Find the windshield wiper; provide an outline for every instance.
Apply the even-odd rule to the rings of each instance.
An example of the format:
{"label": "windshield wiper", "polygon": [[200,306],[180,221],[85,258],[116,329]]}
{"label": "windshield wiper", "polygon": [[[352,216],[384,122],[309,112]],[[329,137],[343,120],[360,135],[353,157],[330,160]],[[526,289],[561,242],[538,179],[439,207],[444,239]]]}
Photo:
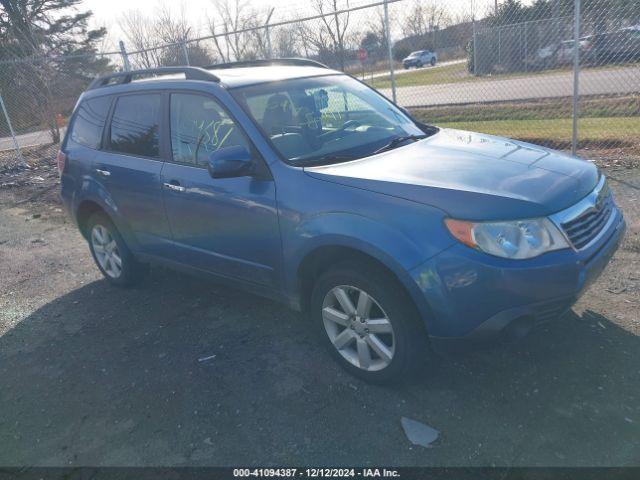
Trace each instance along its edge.
{"label": "windshield wiper", "polygon": [[327,154],[327,155],[301,162],[301,166],[307,167],[312,166],[319,166],[359,159],[361,156],[345,154]]}
{"label": "windshield wiper", "polygon": [[406,141],[412,140],[417,141],[428,137],[428,135],[407,135],[396,137],[390,141],[390,142],[378,149],[373,152],[374,155],[382,152],[396,148]]}

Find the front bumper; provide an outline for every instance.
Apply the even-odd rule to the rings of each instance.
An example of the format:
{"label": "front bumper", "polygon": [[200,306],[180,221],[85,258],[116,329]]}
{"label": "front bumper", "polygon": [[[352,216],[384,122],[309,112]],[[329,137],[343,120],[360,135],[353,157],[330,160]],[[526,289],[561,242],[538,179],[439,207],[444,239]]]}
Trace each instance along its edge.
{"label": "front bumper", "polygon": [[615,207],[615,217],[598,242],[581,251],[566,249],[553,252],[529,260],[513,261],[490,256],[461,245],[455,245],[412,271],[412,275],[430,307],[429,318],[425,319],[434,348],[483,343],[501,337],[522,337],[535,325],[558,317],[570,308],[589,285],[597,279],[619,246],[625,232],[625,221],[620,211]]}

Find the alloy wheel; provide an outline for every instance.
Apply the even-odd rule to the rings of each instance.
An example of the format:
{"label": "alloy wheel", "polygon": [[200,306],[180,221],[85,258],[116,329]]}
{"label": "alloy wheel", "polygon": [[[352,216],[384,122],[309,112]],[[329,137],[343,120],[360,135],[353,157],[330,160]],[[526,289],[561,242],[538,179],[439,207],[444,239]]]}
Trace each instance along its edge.
{"label": "alloy wheel", "polygon": [[392,325],[388,317],[377,301],[365,291],[356,287],[344,285],[333,287],[326,295],[323,303],[322,316],[325,329],[331,342],[343,358],[356,367],[368,371],[377,371],[386,368],[392,361],[395,351],[395,337]]}
{"label": "alloy wheel", "polygon": [[93,226],[91,233],[91,244],[97,260],[105,273],[111,278],[116,279],[120,277],[122,273],[122,257],[115,239],[109,230],[103,225],[97,224]]}

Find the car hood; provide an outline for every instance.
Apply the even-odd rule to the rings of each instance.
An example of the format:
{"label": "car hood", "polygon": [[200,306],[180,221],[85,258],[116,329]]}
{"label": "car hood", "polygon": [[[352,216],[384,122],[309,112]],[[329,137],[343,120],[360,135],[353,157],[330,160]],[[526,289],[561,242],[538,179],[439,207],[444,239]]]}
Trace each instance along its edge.
{"label": "car hood", "polygon": [[307,174],[318,179],[398,197],[436,207],[457,218],[473,220],[487,220],[528,218],[549,215],[573,205],[595,188],[599,175],[596,167],[590,162],[545,148],[508,139],[459,130],[441,129],[438,133],[423,140],[363,159],[333,165],[304,168]]}

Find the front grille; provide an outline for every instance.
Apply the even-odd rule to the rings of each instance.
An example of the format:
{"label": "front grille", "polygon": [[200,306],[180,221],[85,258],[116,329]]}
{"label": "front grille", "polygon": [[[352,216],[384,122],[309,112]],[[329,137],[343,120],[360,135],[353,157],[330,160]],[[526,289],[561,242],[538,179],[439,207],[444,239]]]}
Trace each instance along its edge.
{"label": "front grille", "polygon": [[600,232],[603,229],[613,212],[614,205],[611,193],[607,190],[602,193],[603,199],[601,203],[583,213],[577,217],[561,224],[562,228],[573,245],[577,249],[581,249],[590,243]]}

